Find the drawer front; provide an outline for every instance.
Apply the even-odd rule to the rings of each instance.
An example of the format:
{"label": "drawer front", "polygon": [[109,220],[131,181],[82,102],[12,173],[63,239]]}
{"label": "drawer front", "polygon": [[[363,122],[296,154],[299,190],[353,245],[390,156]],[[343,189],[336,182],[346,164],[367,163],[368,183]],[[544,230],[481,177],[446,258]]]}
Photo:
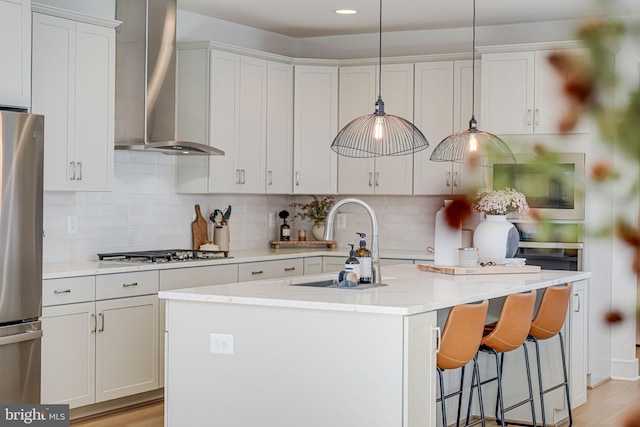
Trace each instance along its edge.
{"label": "drawer front", "polygon": [[43,280],[43,293],[42,298],[43,302],[43,306],[51,306],[65,304],[94,301],[96,293],[95,284],[95,276],[83,276],[77,277],[54,279],[49,279]]}
{"label": "drawer front", "polygon": [[271,279],[288,277],[293,276],[303,275],[303,259],[299,258],[294,259],[269,261],[248,263],[238,264],[238,280],[241,282],[245,281]]}
{"label": "drawer front", "polygon": [[126,297],[153,294],[158,294],[158,271],[144,271],[142,272],[120,273],[116,274],[100,275],[96,276],[96,300]]}
{"label": "drawer front", "polygon": [[200,267],[160,270],[159,277],[161,291],[186,288],[237,282],[238,277],[237,264],[226,264],[222,265]]}

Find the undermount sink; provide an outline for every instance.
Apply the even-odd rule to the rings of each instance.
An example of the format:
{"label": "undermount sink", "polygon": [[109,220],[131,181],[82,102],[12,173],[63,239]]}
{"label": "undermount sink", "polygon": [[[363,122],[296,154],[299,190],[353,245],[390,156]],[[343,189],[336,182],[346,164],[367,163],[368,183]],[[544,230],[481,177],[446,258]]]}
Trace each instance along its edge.
{"label": "undermount sink", "polygon": [[373,288],[378,287],[387,286],[386,284],[378,283],[370,283],[360,284],[353,286],[338,286],[337,281],[329,279],[319,281],[291,284],[291,286],[303,286],[323,288],[334,288],[347,289],[360,290]]}

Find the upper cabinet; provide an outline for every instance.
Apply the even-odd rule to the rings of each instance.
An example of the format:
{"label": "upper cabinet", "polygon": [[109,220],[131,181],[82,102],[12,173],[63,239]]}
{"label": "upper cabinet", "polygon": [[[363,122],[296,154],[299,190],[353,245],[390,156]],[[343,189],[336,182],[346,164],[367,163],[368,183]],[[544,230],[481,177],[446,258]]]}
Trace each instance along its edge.
{"label": "upper cabinet", "polygon": [[115,61],[115,22],[105,20],[104,25],[77,21],[70,16],[60,17],[42,13],[33,13],[33,41],[32,112],[45,115],[45,132],[46,136],[44,174],[44,190],[107,191],[111,189],[113,180],[114,139]]}
{"label": "upper cabinet", "polygon": [[0,106],[5,106],[23,108],[29,108],[31,104],[30,94],[31,60],[31,0],[0,0],[0,56],[3,60],[0,69]]}
{"label": "upper cabinet", "polygon": [[[338,193],[343,194],[376,194],[409,195],[413,190],[413,157],[409,155],[400,156],[367,158],[353,158],[341,156],[338,160]],[[378,68],[373,65],[368,66],[349,66],[340,68],[339,117],[339,128],[342,128],[355,118],[374,113],[378,92]],[[413,122],[414,65],[410,64],[401,64],[383,65],[382,72],[381,92],[385,107],[385,112]]]}
{"label": "upper cabinet", "polygon": [[293,193],[298,194],[335,194],[337,190],[337,154],[329,148],[338,131],[338,66],[317,66],[299,65],[294,67],[295,71],[294,84],[294,172]]}
{"label": "upper cabinet", "polygon": [[[266,60],[211,48],[207,45],[181,48],[178,52],[177,111],[177,138],[208,144],[223,149],[225,156],[187,156],[178,158],[178,188],[180,192],[241,193],[290,193],[292,138],[292,69],[290,65],[271,62]],[[268,143],[271,155],[277,155],[278,159],[266,156]],[[286,160],[290,166],[280,166]],[[268,114],[271,108],[277,110]]]}
{"label": "upper cabinet", "polygon": [[266,167],[267,172],[266,181],[266,193],[287,194],[292,193],[293,160],[293,65],[269,61],[267,65],[267,140]]}
{"label": "upper cabinet", "polygon": [[[557,50],[540,50],[536,51],[486,53],[482,55],[483,76],[482,81],[482,101],[483,127],[495,134],[558,134],[558,122],[565,112],[567,100],[564,96],[560,76],[549,64],[548,57]],[[571,133],[590,133],[590,125],[588,117],[584,115]],[[577,49],[562,49],[558,51],[583,60],[587,58],[583,50]]]}
{"label": "upper cabinet", "polygon": [[[415,124],[425,135],[430,145],[427,149],[414,154],[414,194],[426,195],[464,194],[469,183],[479,184],[478,175],[483,172],[458,163],[448,162],[435,162],[430,160],[430,156],[437,145],[445,138],[453,133],[468,129],[472,111],[473,64],[470,60],[421,63],[415,64]],[[476,112],[479,110],[479,84],[475,85]],[[476,60],[476,83],[480,82],[480,62]],[[481,119],[477,113],[476,120]]]}

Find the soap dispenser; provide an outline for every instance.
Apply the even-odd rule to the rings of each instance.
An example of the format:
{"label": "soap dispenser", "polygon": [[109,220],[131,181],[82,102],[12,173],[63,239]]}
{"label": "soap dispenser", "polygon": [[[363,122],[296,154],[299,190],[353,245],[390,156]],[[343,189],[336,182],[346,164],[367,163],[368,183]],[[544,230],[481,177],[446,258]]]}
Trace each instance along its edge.
{"label": "soap dispenser", "polygon": [[359,281],[361,271],[360,270],[360,264],[359,260],[355,256],[354,244],[349,244],[351,247],[349,257],[345,262],[344,268],[345,272],[352,272],[356,275]]}
{"label": "soap dispenser", "polygon": [[360,264],[360,283],[372,283],[372,262],[371,251],[366,248],[365,233],[356,233],[361,237],[360,246],[355,255],[358,260]]}

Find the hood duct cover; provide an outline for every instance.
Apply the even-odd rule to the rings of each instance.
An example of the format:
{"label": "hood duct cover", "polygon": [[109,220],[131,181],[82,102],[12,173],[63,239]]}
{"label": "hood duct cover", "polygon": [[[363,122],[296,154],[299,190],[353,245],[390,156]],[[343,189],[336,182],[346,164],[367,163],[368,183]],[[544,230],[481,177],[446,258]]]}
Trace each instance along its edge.
{"label": "hood duct cover", "polygon": [[176,0],[116,0],[116,18],[123,23],[117,27],[116,44],[115,149],[158,151],[168,154],[215,155],[224,155],[223,151],[202,143],[175,140],[175,116],[176,52],[175,42],[176,28]]}

